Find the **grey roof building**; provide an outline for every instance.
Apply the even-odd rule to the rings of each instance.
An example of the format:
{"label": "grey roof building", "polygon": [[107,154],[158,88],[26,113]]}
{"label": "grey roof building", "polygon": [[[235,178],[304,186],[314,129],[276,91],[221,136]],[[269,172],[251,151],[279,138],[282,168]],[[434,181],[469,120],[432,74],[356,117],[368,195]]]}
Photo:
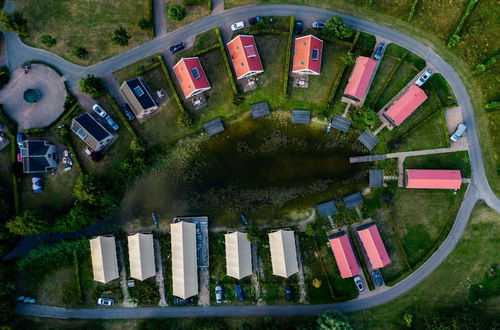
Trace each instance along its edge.
{"label": "grey roof building", "polygon": [[336,213],[337,210],[335,202],[333,200],[320,204],[319,204],[316,206],[320,217],[327,217],[332,215]]}
{"label": "grey roof building", "polygon": [[353,209],[358,206],[362,204],[363,204],[363,200],[362,196],[360,192],[358,192],[347,196],[343,198],[343,201],[347,209]]}
{"label": "grey roof building", "polygon": [[142,119],[147,116],[151,115],[155,110],[159,108],[157,104],[153,98],[144,82],[139,78],[134,78],[123,82],[120,88],[120,92],[127,102],[137,118]]}
{"label": "grey roof building", "polygon": [[374,188],[383,186],[383,170],[378,170],[372,169],[370,170],[369,171],[369,186]]}
{"label": "grey roof building", "polygon": [[23,143],[23,147],[20,149],[23,166],[23,173],[42,173],[47,172],[56,167],[57,167],[57,161],[56,146],[44,140],[24,140]]}
{"label": "grey roof building", "polygon": [[256,103],[251,105],[250,108],[251,106],[252,115],[254,119],[262,117],[267,116],[270,114],[270,110],[269,105],[267,101],[263,101],[263,102]]}
{"label": "grey roof building", "polygon": [[332,127],[336,129],[345,133],[346,133],[349,131],[352,121],[344,117],[336,114],[332,121]]}
{"label": "grey roof building", "polygon": [[92,116],[88,113],[85,113],[73,119],[71,126],[72,131],[89,146],[92,150],[96,151],[100,151],[112,141],[114,135],[111,133]]}
{"label": "grey roof building", "polygon": [[373,133],[368,130],[365,130],[358,138],[358,139],[368,150],[372,150],[379,142],[379,140]]}
{"label": "grey roof building", "polygon": [[216,119],[210,121],[203,124],[203,126],[205,129],[208,135],[211,136],[215,135],[225,130],[221,119],[220,118],[216,118]]}
{"label": "grey roof building", "polygon": [[297,124],[309,124],[311,120],[311,111],[305,110],[293,110],[292,115],[292,123]]}

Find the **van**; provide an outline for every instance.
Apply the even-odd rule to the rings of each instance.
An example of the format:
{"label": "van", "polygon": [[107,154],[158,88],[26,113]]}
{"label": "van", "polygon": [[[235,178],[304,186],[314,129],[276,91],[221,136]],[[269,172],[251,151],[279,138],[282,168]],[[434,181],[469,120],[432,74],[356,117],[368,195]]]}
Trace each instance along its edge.
{"label": "van", "polygon": [[462,137],[467,128],[463,123],[460,123],[457,128],[453,135],[450,138],[451,141],[455,142]]}

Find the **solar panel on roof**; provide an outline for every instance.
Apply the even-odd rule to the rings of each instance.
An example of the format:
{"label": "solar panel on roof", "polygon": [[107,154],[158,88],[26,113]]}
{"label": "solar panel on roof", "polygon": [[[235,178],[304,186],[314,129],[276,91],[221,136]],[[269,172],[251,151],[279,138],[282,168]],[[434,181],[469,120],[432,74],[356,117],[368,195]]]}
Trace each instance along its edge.
{"label": "solar panel on roof", "polygon": [[336,205],[334,201],[330,201],[320,204],[319,204],[316,206],[319,214],[321,217],[327,217],[332,215],[336,213],[337,210]]}
{"label": "solar panel on roof", "polygon": [[343,201],[346,206],[347,209],[353,209],[359,205],[361,205],[363,202],[362,196],[360,192],[358,192],[347,196],[343,198]]}
{"label": "solar panel on roof", "polygon": [[209,136],[212,136],[221,132],[224,131],[224,127],[222,122],[220,118],[217,118],[213,120],[205,123],[204,122],[203,126]]}
{"label": "solar panel on roof", "polygon": [[255,49],[253,45],[247,45],[246,47],[245,45],[245,50],[247,57],[256,57],[257,54]]}
{"label": "solar panel on roof", "polygon": [[193,68],[191,69],[193,74],[193,75],[195,79],[199,79],[200,77],[200,76],[199,72],[197,68]]}
{"label": "solar panel on roof", "polygon": [[256,103],[251,105],[252,116],[254,119],[266,116],[270,114],[270,112],[269,105],[267,101],[263,101],[263,102]]}
{"label": "solar panel on roof", "polygon": [[345,133],[346,133],[349,131],[352,121],[342,116],[338,115],[337,115],[333,118],[332,123],[332,127],[336,129]]}
{"label": "solar panel on roof", "polygon": [[369,183],[370,187],[382,187],[383,185],[383,172],[382,170],[378,170],[372,169],[370,170],[369,171]]}
{"label": "solar panel on roof", "polygon": [[306,110],[293,110],[292,115],[292,123],[297,124],[308,124],[310,123],[311,113],[310,111]]}
{"label": "solar panel on roof", "polygon": [[136,86],[133,90],[135,95],[138,97],[142,96],[144,93],[144,92],[140,86]]}
{"label": "solar panel on roof", "polygon": [[319,49],[313,49],[312,52],[312,59],[314,60],[318,60],[319,56]]}
{"label": "solar panel on roof", "polygon": [[358,138],[358,139],[368,150],[372,150],[379,142],[379,139],[372,133],[368,130],[365,130]]}

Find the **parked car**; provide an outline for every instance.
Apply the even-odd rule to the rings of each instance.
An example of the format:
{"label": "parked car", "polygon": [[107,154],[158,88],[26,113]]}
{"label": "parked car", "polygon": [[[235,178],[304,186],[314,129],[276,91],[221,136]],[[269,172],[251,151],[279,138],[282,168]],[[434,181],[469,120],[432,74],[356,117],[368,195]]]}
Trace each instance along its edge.
{"label": "parked car", "polygon": [[135,116],[130,107],[128,104],[123,104],[122,106],[122,110],[125,115],[129,121],[133,121],[135,118]]}
{"label": "parked car", "polygon": [[242,214],[240,214],[240,218],[244,225],[244,226],[248,226],[248,221],[244,215]]}
{"label": "parked car", "polygon": [[37,175],[33,177],[32,178],[32,189],[34,193],[43,193],[42,178],[42,177]]}
{"label": "parked car", "polygon": [[294,26],[294,33],[299,35],[302,34],[303,28],[303,22],[300,20],[296,20]]}
{"label": "parked car", "polygon": [[98,104],[94,104],[92,108],[94,112],[96,112],[100,117],[105,118],[107,116],[107,112],[100,106]]}
{"label": "parked car", "polygon": [[373,270],[371,273],[372,276],[374,280],[376,285],[378,286],[382,286],[384,283],[381,275],[379,271],[380,270]]}
{"label": "parked car", "polygon": [[110,298],[105,298],[101,297],[97,299],[97,304],[100,305],[106,306],[110,306],[114,304],[114,299]]}
{"label": "parked car", "polygon": [[173,298],[173,303],[176,305],[186,305],[193,302],[193,298],[192,297],[185,299],[183,299],[176,297]]}
{"label": "parked car", "polygon": [[243,291],[241,286],[240,285],[236,285],[235,287],[235,291],[239,302],[240,300],[240,302],[244,301]]}
{"label": "parked car", "polygon": [[249,19],[249,23],[250,25],[254,25],[258,23],[258,22],[263,20],[264,19],[260,16],[255,16],[257,17],[253,17]]}
{"label": "parked car", "polygon": [[417,80],[415,83],[415,85],[419,86],[419,87],[423,85],[431,76],[432,75],[432,71],[431,69],[427,69]]}
{"label": "parked car", "polygon": [[23,145],[23,140],[24,142],[27,138],[26,134],[22,133],[17,133],[16,136],[16,142],[19,147],[22,147]]}
{"label": "parked car", "polygon": [[25,296],[19,296],[18,298],[17,296],[16,302],[20,302],[24,303],[35,304],[37,302],[35,298],[33,298]]}
{"label": "parked car", "polygon": [[292,299],[292,287],[288,285],[284,287],[285,297],[285,298],[287,301],[291,301]]}
{"label": "parked car", "polygon": [[107,115],[105,119],[107,122],[112,128],[112,129],[116,131],[119,130],[119,125],[113,120],[111,116]]}
{"label": "parked car", "polygon": [[364,287],[361,277],[358,275],[354,277],[354,281],[358,290],[361,292],[364,291]]}
{"label": "parked car", "polygon": [[314,21],[312,24],[312,28],[317,29],[323,29],[326,25],[326,23],[321,21]]}
{"label": "parked car", "polygon": [[215,288],[215,293],[216,301],[218,304],[222,303],[223,298],[222,291],[222,287],[218,285]]}
{"label": "parked car", "polygon": [[234,23],[231,26],[231,30],[234,31],[236,31],[244,28],[245,27],[245,23],[242,21]]}
{"label": "parked car", "polygon": [[451,141],[455,142],[462,137],[467,128],[463,123],[460,123],[457,128],[456,130],[450,138]]}
{"label": "parked car", "polygon": [[381,41],[373,57],[377,60],[380,60],[384,52],[385,48],[385,43]]}
{"label": "parked car", "polygon": [[179,43],[173,45],[169,47],[169,50],[170,54],[173,54],[185,48],[185,44],[183,42],[179,42]]}

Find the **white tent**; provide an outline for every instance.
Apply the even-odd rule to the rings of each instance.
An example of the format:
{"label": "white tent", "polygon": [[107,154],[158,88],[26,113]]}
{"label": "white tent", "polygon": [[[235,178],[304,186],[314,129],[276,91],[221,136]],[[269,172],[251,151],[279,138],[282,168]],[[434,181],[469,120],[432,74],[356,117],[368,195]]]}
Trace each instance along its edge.
{"label": "white tent", "polygon": [[128,247],[129,255],[130,273],[132,278],[135,278],[141,281],[156,275],[154,255],[153,236],[152,234],[147,234],[137,233],[137,234],[128,236]]}
{"label": "white tent", "polygon": [[278,230],[268,234],[269,238],[273,274],[287,278],[298,272],[298,265],[295,241],[294,232],[290,230]]}
{"label": "white tent", "polygon": [[90,245],[94,280],[104,283],[107,283],[119,277],[115,242],[115,238],[112,236],[99,236],[90,240]]}
{"label": "white tent", "polygon": [[197,252],[196,249],[196,224],[187,222],[182,221],[171,224],[172,265],[173,289],[173,295],[183,299],[185,299],[198,294]]}
{"label": "white tent", "polygon": [[248,276],[252,274],[251,245],[247,238],[247,233],[239,232],[225,234],[226,261],[227,271],[227,275],[239,279]]}

